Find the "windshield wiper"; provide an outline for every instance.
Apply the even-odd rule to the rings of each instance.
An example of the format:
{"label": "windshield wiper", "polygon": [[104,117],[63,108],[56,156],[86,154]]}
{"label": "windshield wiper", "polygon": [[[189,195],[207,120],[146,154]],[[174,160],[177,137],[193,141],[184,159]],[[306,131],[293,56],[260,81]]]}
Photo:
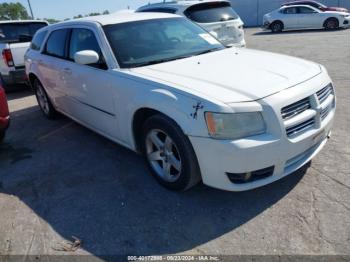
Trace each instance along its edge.
{"label": "windshield wiper", "polygon": [[149,61],[148,62],[144,62],[132,65],[134,66],[132,67],[139,67],[151,65],[162,63],[163,63],[176,60],[187,58],[192,56],[194,55],[184,55],[186,56],[182,56],[171,58],[161,59]]}
{"label": "windshield wiper", "polygon": [[222,48],[214,48],[210,49],[203,51],[200,52],[195,54],[196,56],[199,55],[205,54],[213,52],[224,49]]}

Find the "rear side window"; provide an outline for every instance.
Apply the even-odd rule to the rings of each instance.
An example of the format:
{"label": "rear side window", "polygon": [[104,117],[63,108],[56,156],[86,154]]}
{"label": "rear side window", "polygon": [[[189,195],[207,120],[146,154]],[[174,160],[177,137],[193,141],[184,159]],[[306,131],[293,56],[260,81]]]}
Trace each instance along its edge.
{"label": "rear side window", "polygon": [[212,3],[207,3],[199,4],[192,6],[185,11],[185,15],[190,19],[198,23],[211,23],[232,20],[239,18],[239,17],[228,2],[214,2]]}
{"label": "rear side window", "polygon": [[49,37],[46,44],[46,48],[45,53],[49,55],[61,58],[65,57],[66,43],[68,32],[70,30],[65,29],[61,29],[52,32]]}
{"label": "rear side window", "polygon": [[41,32],[40,32],[36,34],[35,35],[32,41],[30,48],[33,50],[39,51],[40,50],[47,33],[47,31],[43,31]]}
{"label": "rear side window", "polygon": [[167,13],[174,14],[176,13],[176,9],[168,8],[150,8],[152,9],[148,9],[140,11],[141,12],[154,12]]}
{"label": "rear side window", "polygon": [[40,22],[42,23],[16,23],[0,24],[0,42],[8,42],[12,43],[16,42],[20,42],[20,37],[23,36],[32,36],[40,29],[46,26],[48,24]]}

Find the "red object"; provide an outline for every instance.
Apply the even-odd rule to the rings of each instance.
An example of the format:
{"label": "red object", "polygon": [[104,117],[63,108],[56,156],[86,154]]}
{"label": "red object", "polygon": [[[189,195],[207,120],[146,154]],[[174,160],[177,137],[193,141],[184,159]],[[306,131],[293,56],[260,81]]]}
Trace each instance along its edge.
{"label": "red object", "polygon": [[14,65],[14,63],[11,51],[10,49],[4,49],[2,53],[4,61],[9,67],[13,67]]}
{"label": "red object", "polygon": [[336,7],[326,7],[328,8],[323,8],[320,10],[325,11],[330,11],[345,12],[349,12],[346,8]]}
{"label": "red object", "polygon": [[7,102],[6,95],[4,90],[0,85],[0,129],[5,129],[8,127],[10,119],[9,114],[8,104]]}

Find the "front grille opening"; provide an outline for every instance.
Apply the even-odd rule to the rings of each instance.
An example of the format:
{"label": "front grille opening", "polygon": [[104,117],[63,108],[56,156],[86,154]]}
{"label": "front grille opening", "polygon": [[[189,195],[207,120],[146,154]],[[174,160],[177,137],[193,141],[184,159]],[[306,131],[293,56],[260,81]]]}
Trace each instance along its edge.
{"label": "front grille opening", "polygon": [[305,131],[313,127],[314,127],[315,121],[313,118],[310,119],[297,125],[290,127],[286,129],[287,136],[290,137],[297,134]]}
{"label": "front grille opening", "polygon": [[226,173],[230,181],[235,184],[243,184],[259,180],[266,178],[273,175],[274,170],[274,166],[269,167],[251,172],[243,173]]}
{"label": "front grille opening", "polygon": [[316,93],[317,96],[320,103],[321,105],[329,96],[329,95],[333,93],[333,88],[331,84],[328,85]]}
{"label": "front grille opening", "polygon": [[282,109],[281,111],[282,117],[285,120],[289,119],[305,111],[306,110],[311,108],[311,105],[309,97],[307,97],[283,108]]}

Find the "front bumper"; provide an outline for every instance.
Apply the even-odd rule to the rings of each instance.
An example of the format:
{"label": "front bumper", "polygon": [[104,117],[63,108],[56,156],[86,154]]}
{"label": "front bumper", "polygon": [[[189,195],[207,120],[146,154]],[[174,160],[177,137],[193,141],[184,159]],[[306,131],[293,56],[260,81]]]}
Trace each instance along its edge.
{"label": "front bumper", "polygon": [[343,27],[345,28],[349,28],[350,26],[350,17],[346,17],[343,22]]}
{"label": "front bumper", "polygon": [[[230,191],[243,191],[252,189],[269,184],[286,176],[294,172],[309,162],[325,145],[330,135],[335,112],[335,106],[323,120],[319,125],[307,130],[296,137],[288,137],[284,128],[284,125],[280,115],[284,103],[290,104],[294,102],[316,93],[322,86],[326,86],[329,82],[329,78],[323,75],[299,85],[262,100],[263,107],[270,105],[275,105],[275,108],[266,109],[266,111],[271,110],[267,124],[270,128],[266,134],[251,137],[234,141],[222,140],[216,140],[211,138],[190,136],[190,140],[195,150],[201,171],[203,183],[209,186]],[[229,174],[234,174],[257,173],[262,170],[270,170],[273,167],[271,175],[251,182],[241,183],[234,183],[229,178]],[[309,90],[307,94],[304,90]],[[275,124],[280,122],[280,126]]]}
{"label": "front bumper", "polygon": [[5,86],[19,84],[27,83],[27,78],[25,70],[25,68],[16,68],[15,70],[7,72],[9,73],[7,74],[2,74],[2,79],[4,82]]}
{"label": "front bumper", "polygon": [[269,30],[270,28],[271,23],[267,21],[263,22],[263,25],[261,26],[262,30]]}

